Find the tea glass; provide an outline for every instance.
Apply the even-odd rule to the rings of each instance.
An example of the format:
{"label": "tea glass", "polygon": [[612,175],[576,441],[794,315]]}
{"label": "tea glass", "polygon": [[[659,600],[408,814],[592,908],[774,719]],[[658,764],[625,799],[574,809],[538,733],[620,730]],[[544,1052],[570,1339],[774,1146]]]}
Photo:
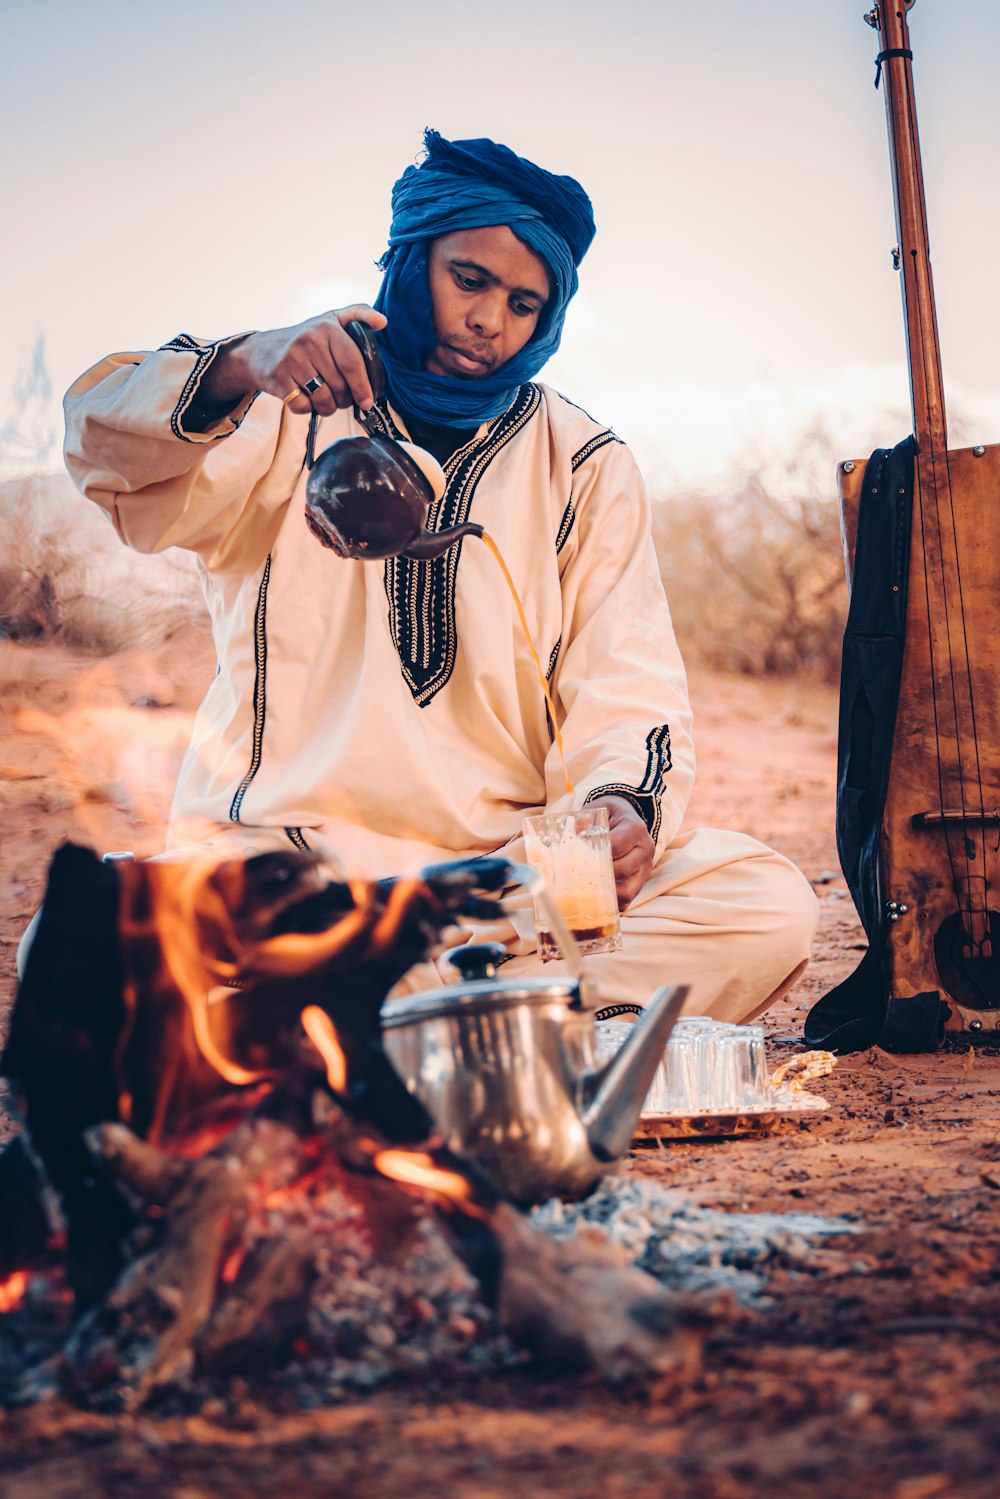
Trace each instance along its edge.
{"label": "tea glass", "polygon": [[[584,807],[565,812],[526,817],[523,826],[526,862],[541,876],[547,895],[555,902],[582,955],[620,950],[622,943],[607,807]],[[544,898],[536,888],[532,894],[539,955],[544,962],[563,956],[552,930]]]}
{"label": "tea glass", "polygon": [[[678,1020],[644,1102],[643,1112],[688,1114],[765,1107],[769,1097],[769,1084],[762,1027],[739,1026],[695,1016]],[[613,1055],[625,1041],[631,1029],[629,1022],[607,1021],[596,1025],[598,1054],[605,1057]]]}

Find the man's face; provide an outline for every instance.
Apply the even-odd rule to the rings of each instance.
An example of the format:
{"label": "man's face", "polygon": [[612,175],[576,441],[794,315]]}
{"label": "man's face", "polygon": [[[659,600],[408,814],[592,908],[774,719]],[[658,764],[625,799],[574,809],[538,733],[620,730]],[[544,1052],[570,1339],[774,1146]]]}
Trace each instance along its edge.
{"label": "man's face", "polygon": [[553,289],[547,264],[503,225],[462,230],[432,241],[429,257],[429,280],[436,340],[424,367],[432,373],[469,379],[487,376],[521,350],[532,336]]}

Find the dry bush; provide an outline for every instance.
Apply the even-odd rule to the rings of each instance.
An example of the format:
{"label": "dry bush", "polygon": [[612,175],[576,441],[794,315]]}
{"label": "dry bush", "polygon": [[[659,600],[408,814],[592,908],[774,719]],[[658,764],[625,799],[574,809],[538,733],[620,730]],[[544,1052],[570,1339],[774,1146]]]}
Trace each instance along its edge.
{"label": "dry bush", "polygon": [[66,475],[34,475],[0,484],[0,639],[29,643],[58,642],[89,655],[145,646],[168,637],[203,609],[194,562],[179,552],[147,557],[130,552],[118,538],[106,517],[77,493]]}
{"label": "dry bush", "polygon": [[807,671],[832,682],[838,675],[847,596],[837,502],[832,498],[776,498],[757,477],[750,477],[737,494],[723,498],[698,492],[679,493],[654,505],[654,540],[681,647],[690,663],[739,673],[785,675]]}
{"label": "dry bush", "polygon": [[[754,476],[733,496],[722,498],[695,491],[677,494],[654,505],[654,530],[657,552],[682,647],[690,663],[745,673],[787,675],[804,669],[836,679],[847,599],[836,503],[831,499],[778,499]],[[99,508],[81,498],[65,475],[36,475],[0,484],[0,640],[28,643],[58,642],[89,656],[154,645],[204,613],[194,560],[180,552],[146,557],[126,549]]]}

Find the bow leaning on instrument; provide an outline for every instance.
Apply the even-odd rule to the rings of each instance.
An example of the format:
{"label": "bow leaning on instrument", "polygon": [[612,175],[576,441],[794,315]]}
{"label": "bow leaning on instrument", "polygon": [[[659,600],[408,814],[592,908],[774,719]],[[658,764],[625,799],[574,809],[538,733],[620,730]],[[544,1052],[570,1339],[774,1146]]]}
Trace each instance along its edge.
{"label": "bow leaning on instrument", "polygon": [[846,876],[868,933],[871,948],[857,973],[813,1007],[805,1037],[851,1049],[876,1042],[898,1049],[927,1049],[939,1043],[943,1028],[974,1033],[1000,1030],[1000,734],[996,616],[1000,585],[1000,560],[985,521],[1000,489],[1000,446],[949,451],[907,19],[915,0],[882,0],[865,18],[880,36],[875,85],[884,90],[898,240],[892,259],[901,276],[914,437],[863,462],[846,462],[837,471],[852,593],[842,676],[837,839]]}

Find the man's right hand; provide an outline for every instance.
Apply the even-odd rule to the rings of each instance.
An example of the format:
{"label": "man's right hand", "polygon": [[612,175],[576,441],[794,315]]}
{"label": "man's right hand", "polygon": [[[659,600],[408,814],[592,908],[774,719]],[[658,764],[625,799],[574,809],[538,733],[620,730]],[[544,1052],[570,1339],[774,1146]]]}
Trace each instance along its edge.
{"label": "man's right hand", "polygon": [[333,310],[291,327],[253,333],[221,349],[199,387],[199,404],[206,408],[230,409],[254,391],[267,392],[283,400],[309,380],[319,375],[324,383],[312,394],[300,393],[287,405],[295,413],[328,415],[356,404],[365,411],[374,403],[362,353],[345,330],[345,325],[356,318],[377,331],[386,325],[386,317],[365,304]]}

